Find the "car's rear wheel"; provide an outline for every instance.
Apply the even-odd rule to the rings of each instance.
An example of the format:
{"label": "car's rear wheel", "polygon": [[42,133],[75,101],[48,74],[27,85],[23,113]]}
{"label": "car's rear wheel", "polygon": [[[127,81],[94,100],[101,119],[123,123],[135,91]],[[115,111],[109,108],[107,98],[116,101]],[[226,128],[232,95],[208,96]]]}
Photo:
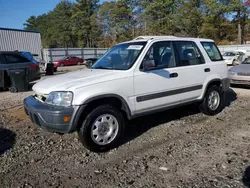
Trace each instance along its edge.
{"label": "car's rear wheel", "polygon": [[232,65],[234,66],[238,65],[236,63],[236,60],[233,60]]}
{"label": "car's rear wheel", "polygon": [[221,110],[223,106],[223,93],[221,88],[215,85],[212,85],[208,90],[201,104],[200,105],[200,109],[204,114],[209,115],[214,115],[218,114]]}
{"label": "car's rear wheel", "polygon": [[89,113],[88,114],[83,122],[81,127],[79,131],[78,132],[79,138],[83,145],[87,148],[92,151],[99,152],[103,152],[111,149],[117,146],[119,146],[118,145],[123,133],[125,124],[123,116],[121,112],[121,111],[110,105],[101,105],[94,109]]}

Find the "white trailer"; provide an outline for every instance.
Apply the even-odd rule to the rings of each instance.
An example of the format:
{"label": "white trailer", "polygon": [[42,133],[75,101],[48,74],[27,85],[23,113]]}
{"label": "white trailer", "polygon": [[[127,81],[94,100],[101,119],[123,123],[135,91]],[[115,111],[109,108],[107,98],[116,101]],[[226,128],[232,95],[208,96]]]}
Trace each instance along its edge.
{"label": "white trailer", "polygon": [[0,51],[16,51],[14,50],[23,51],[28,51],[32,53],[32,54],[36,54],[40,56],[41,58],[42,45],[41,40],[41,36],[40,32],[36,31],[29,31],[17,29],[1,28],[0,29]]}

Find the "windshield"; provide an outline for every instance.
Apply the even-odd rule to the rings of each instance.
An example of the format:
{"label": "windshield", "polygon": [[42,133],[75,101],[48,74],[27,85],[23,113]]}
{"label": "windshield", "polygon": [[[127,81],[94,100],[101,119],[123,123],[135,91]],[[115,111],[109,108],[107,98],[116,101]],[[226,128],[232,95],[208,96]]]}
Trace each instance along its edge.
{"label": "windshield", "polygon": [[117,45],[112,48],[97,61],[91,68],[94,69],[106,69],[123,70],[127,70],[132,67],[132,66],[135,62],[144,48],[147,42],[132,42],[130,43],[126,43]]}
{"label": "windshield", "polygon": [[232,52],[226,52],[222,55],[225,56],[235,56],[236,54]]}
{"label": "windshield", "polygon": [[250,58],[248,58],[241,64],[250,64]]}

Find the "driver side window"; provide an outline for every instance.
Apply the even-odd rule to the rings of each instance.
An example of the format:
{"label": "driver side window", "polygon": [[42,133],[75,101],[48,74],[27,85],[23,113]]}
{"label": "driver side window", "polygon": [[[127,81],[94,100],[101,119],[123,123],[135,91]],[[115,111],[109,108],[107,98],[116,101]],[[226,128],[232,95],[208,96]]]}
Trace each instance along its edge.
{"label": "driver side window", "polygon": [[149,60],[153,61],[155,65],[155,69],[168,68],[176,67],[176,63],[175,58],[172,42],[165,41],[167,42],[157,42],[152,45],[147,53],[144,58],[144,60]]}

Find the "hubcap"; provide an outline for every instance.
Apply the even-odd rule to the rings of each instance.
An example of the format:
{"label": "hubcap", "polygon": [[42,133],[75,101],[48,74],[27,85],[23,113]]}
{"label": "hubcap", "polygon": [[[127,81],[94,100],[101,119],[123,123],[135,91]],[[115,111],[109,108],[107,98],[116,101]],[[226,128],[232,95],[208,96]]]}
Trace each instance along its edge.
{"label": "hubcap", "polygon": [[213,91],[209,94],[208,101],[208,106],[211,110],[215,110],[219,107],[220,101],[220,96],[218,92],[217,91]]}
{"label": "hubcap", "polygon": [[91,137],[94,142],[99,145],[106,145],[112,142],[116,137],[118,133],[118,123],[117,119],[113,116],[109,114],[106,114],[102,115],[97,118],[92,125],[91,130]]}

